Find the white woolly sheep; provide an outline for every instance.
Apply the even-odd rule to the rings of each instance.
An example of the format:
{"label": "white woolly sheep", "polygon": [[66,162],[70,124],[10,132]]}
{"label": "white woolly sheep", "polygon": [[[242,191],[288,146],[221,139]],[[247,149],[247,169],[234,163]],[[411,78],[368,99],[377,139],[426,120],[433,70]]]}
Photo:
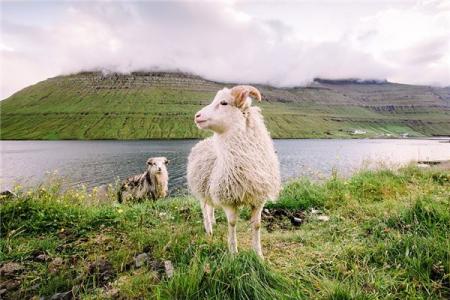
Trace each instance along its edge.
{"label": "white woolly sheep", "polygon": [[166,166],[169,160],[165,157],[152,157],[147,160],[147,170],[142,174],[132,176],[123,181],[117,193],[118,201],[122,202],[124,198],[127,199],[142,200],[147,198],[155,200],[166,197],[168,192],[168,172]]}
{"label": "white woolly sheep", "polygon": [[214,207],[222,207],[228,220],[228,244],[231,253],[237,253],[236,227],[237,209],[241,206],[251,206],[252,240],[253,250],[263,258],[260,239],[261,213],[266,200],[275,200],[278,196],[281,184],[280,180],[279,163],[274,149],[273,142],[266,128],[260,109],[251,105],[251,96],[261,102],[261,94],[257,89],[251,86],[236,86],[231,89],[225,88],[217,93],[212,103],[200,110],[195,116],[195,122],[198,128],[213,130],[213,136],[205,139],[196,144],[192,149],[188,159],[187,174],[188,185],[191,192],[200,201],[203,214],[204,226],[208,235],[212,235],[212,226],[214,222]]}

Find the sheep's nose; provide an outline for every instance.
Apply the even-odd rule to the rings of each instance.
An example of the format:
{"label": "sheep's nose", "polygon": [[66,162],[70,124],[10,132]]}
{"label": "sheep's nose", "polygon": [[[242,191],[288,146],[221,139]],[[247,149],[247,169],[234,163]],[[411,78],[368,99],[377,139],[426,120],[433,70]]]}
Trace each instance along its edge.
{"label": "sheep's nose", "polygon": [[201,116],[200,112],[199,114],[198,112],[195,116],[195,118],[200,118]]}
{"label": "sheep's nose", "polygon": [[158,171],[161,171],[162,170],[160,166],[158,169]]}

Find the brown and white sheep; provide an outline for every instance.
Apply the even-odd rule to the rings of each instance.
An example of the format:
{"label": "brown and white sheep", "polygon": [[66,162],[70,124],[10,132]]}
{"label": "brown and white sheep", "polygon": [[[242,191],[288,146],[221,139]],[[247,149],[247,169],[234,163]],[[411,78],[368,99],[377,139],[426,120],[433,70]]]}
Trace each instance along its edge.
{"label": "brown and white sheep", "polygon": [[167,165],[169,161],[166,157],[152,157],[147,160],[147,170],[142,174],[135,175],[128,178],[122,182],[117,193],[118,200],[120,203],[124,200],[137,200],[150,199],[155,200],[166,197],[168,193],[168,176]]}

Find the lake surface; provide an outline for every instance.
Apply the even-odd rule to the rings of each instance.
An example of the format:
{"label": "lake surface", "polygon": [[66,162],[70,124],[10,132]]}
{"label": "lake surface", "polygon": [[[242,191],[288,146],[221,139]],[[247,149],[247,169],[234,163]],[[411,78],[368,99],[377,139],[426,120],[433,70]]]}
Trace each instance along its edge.
{"label": "lake surface", "polygon": [[[141,173],[145,170],[147,158],[153,156],[166,156],[172,161],[169,165],[170,189],[173,194],[186,188],[186,169],[187,157],[192,146],[196,144],[198,140],[172,140],[168,141],[152,140],[150,141],[0,141],[1,165],[0,181],[2,190],[10,188],[16,183],[31,185],[42,181],[46,173],[56,171],[69,180],[71,186],[83,184],[89,188],[103,184],[112,183],[118,178],[123,179],[131,175]],[[300,176],[304,176],[314,179],[328,178],[334,168],[341,176],[347,176],[364,167],[376,167],[382,163],[393,166],[419,160],[450,160],[450,144],[447,139],[429,139],[375,140],[371,139],[353,140],[317,140],[313,139],[297,140],[274,140],[280,162],[283,181]]]}

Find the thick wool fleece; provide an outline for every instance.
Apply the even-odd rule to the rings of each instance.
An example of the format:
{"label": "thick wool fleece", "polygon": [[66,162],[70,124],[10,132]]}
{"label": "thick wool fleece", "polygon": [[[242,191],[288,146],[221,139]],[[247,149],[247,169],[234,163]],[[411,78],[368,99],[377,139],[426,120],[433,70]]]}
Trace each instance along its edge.
{"label": "thick wool fleece", "polygon": [[279,164],[272,141],[264,123],[263,117],[258,107],[249,107],[242,115],[243,120],[229,120],[236,125],[224,134],[217,134],[198,143],[192,150],[189,156],[187,173],[188,185],[192,193],[196,196],[215,206],[235,206],[248,205],[254,207],[261,207],[268,200],[276,200],[280,189],[280,177]]}

